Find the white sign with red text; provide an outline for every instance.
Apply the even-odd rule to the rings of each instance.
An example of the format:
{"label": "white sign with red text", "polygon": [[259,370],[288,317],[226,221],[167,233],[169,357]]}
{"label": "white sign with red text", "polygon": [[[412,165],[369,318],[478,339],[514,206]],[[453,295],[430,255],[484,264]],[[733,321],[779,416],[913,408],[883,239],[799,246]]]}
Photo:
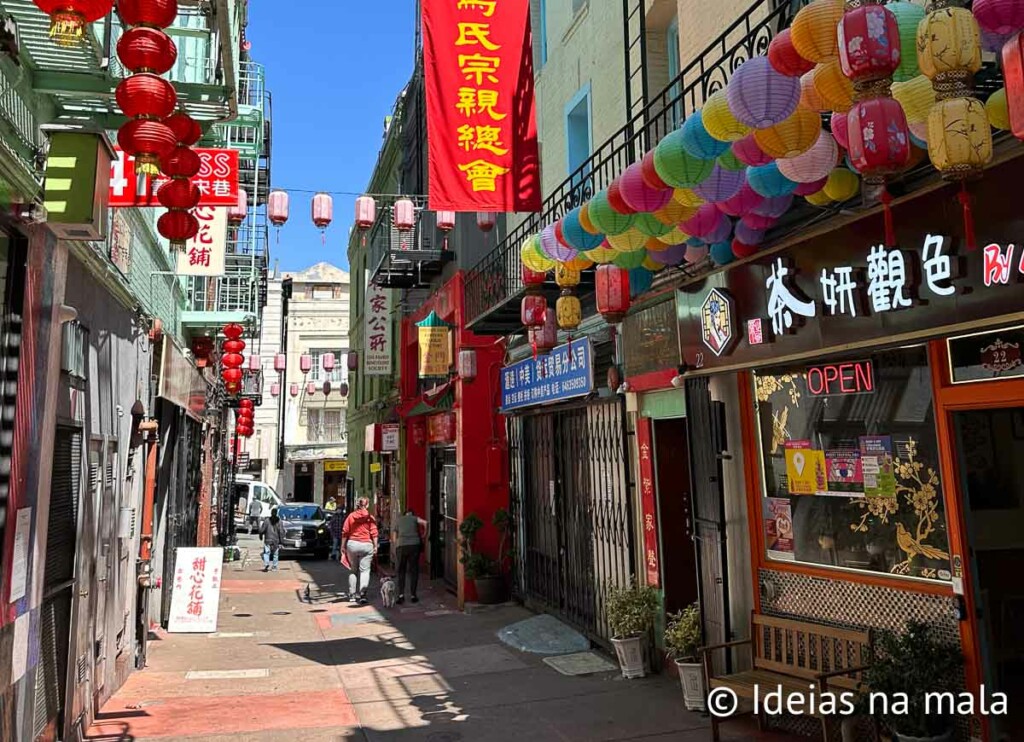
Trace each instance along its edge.
{"label": "white sign with red text", "polygon": [[168,631],[174,633],[209,633],[216,632],[222,575],[223,550],[219,548],[177,548],[174,581],[168,625]]}
{"label": "white sign with red text", "polygon": [[392,373],[391,350],[391,315],[387,292],[376,284],[369,283],[366,290],[366,305],[364,309],[365,323],[364,338],[366,345],[363,361],[364,373],[368,375],[387,376]]}
{"label": "white sign with red text", "polygon": [[228,209],[224,207],[209,207],[200,206],[193,211],[199,222],[199,230],[196,236],[187,242],[185,251],[177,254],[176,271],[178,275],[213,276],[222,276],[225,271],[225,256],[227,239]]}
{"label": "white sign with red text", "polygon": [[[192,180],[202,193],[199,206],[234,206],[238,203],[239,180],[239,154],[237,150],[225,149],[195,148],[200,160],[200,170]],[[156,195],[159,188],[167,179],[162,176],[152,177],[148,176],[138,177],[135,172],[134,156],[126,156],[123,151],[115,147],[116,156],[111,162],[111,173],[109,189],[109,206],[114,207],[161,207]]]}

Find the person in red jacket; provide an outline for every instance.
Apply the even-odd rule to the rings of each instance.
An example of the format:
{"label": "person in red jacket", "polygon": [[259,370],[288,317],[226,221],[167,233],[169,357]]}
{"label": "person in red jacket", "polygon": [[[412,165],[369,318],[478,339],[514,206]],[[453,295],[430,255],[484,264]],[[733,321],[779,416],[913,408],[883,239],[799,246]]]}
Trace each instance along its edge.
{"label": "person in red jacket", "polygon": [[378,530],[376,520],[368,511],[369,499],[361,496],[357,501],[356,508],[346,519],[342,528],[341,543],[342,552],[347,556],[350,570],[349,579],[349,594],[351,602],[367,603],[366,592],[369,585],[372,560],[377,550],[378,540]]}

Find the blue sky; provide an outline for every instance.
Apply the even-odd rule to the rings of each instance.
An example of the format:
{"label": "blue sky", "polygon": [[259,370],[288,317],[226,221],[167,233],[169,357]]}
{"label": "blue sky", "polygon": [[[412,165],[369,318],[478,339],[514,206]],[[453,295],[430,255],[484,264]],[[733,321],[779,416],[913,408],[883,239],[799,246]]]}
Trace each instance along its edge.
{"label": "blue sky", "polygon": [[273,98],[272,186],[291,191],[290,217],[277,243],[271,227],[271,260],[279,259],[282,270],[298,270],[323,260],[348,269],[347,255],[348,231],[353,219],[355,195],[334,195],[334,221],[327,232],[326,248],[310,219],[311,193],[301,193],[291,189],[361,192],[368,182],[382,139],[384,117],[389,114],[397,95],[412,73],[416,0],[293,0],[287,4],[259,0],[250,3],[249,39],[253,58],[265,66],[267,86]]}

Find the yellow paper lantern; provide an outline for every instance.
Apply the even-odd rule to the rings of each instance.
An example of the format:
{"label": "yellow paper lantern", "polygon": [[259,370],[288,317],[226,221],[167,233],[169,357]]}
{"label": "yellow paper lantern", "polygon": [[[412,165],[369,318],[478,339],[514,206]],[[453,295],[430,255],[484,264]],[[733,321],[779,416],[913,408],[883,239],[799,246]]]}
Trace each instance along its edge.
{"label": "yellow paper lantern", "polygon": [[826,109],[839,112],[846,112],[850,110],[853,100],[853,85],[851,80],[845,76],[840,65],[838,58],[833,58],[816,66],[812,73],[812,78],[814,87]]}
{"label": "yellow paper lantern", "polygon": [[690,238],[691,236],[678,227],[676,227],[670,232],[657,238],[655,238],[665,246],[678,245]]}
{"label": "yellow paper lantern", "polygon": [[977,22],[969,9],[958,7],[946,7],[929,12],[918,24],[917,49],[918,63],[922,73],[930,79],[937,82],[948,76],[960,81],[966,85],[970,75],[980,69],[982,64],[980,32]]}
{"label": "yellow paper lantern", "polygon": [[926,121],[929,113],[936,100],[935,92],[930,80],[925,75],[919,75],[905,82],[894,83],[891,89],[893,98],[900,103],[904,111],[908,124],[912,124]]}
{"label": "yellow paper lantern", "polygon": [[728,105],[725,90],[721,89],[706,99],[701,110],[701,117],[703,125],[708,134],[718,141],[731,142],[742,138],[750,132],[750,128],[736,119]]}
{"label": "yellow paper lantern", "polygon": [[589,202],[582,204],[579,214],[579,221],[584,230],[592,234],[601,234],[600,230],[591,222],[589,215]]}
{"label": "yellow paper lantern", "polygon": [[585,270],[593,266],[594,262],[582,254],[580,254],[570,260],[562,262],[565,267],[572,270],[581,271]]}
{"label": "yellow paper lantern", "polygon": [[813,82],[813,69],[801,76],[801,96],[799,106],[818,112],[823,112],[827,110],[821,97],[815,88]]}
{"label": "yellow paper lantern", "polygon": [[562,288],[571,288],[579,285],[580,281],[580,271],[563,263],[560,263],[555,266],[555,280],[557,285]]}
{"label": "yellow paper lantern", "polygon": [[698,207],[704,203],[704,199],[689,189],[685,188],[676,188],[673,193],[672,200],[682,205],[695,208]]}
{"label": "yellow paper lantern", "polygon": [[642,232],[634,228],[630,228],[620,234],[614,235],[607,235],[606,239],[609,245],[614,249],[620,252],[632,252],[643,248],[649,237]]}
{"label": "yellow paper lantern", "polygon": [[579,298],[569,293],[564,292],[556,301],[556,320],[559,327],[564,330],[574,330],[580,325],[582,318],[581,304]]}
{"label": "yellow paper lantern", "polygon": [[616,250],[605,247],[598,247],[583,253],[588,259],[598,264],[604,264],[611,263],[614,258],[619,254]]}
{"label": "yellow paper lantern", "polygon": [[674,200],[672,200],[661,209],[653,213],[653,216],[662,223],[669,226],[673,226],[692,217],[697,212],[697,207],[685,205]]}
{"label": "yellow paper lantern", "polygon": [[665,265],[652,260],[648,257],[645,258],[641,265],[648,270],[652,272],[657,272],[666,267]]}
{"label": "yellow paper lantern", "polygon": [[522,242],[520,253],[522,264],[531,270],[538,272],[546,272],[555,266],[555,261],[548,258],[539,251],[539,235],[533,235]]}
{"label": "yellow paper lantern", "polygon": [[789,117],[774,125],[754,132],[754,138],[757,144],[764,153],[777,159],[795,157],[809,150],[817,141],[821,132],[821,118],[818,112],[805,107],[798,107]]}
{"label": "yellow paper lantern", "polygon": [[944,100],[936,103],[928,117],[928,152],[933,165],[946,179],[961,179],[979,171],[991,161],[993,147],[991,130],[984,104],[975,98],[959,97]]}
{"label": "yellow paper lantern", "polygon": [[830,174],[822,191],[829,200],[842,202],[854,197],[859,192],[860,181],[857,175],[848,169],[844,168],[836,168]]}
{"label": "yellow paper lantern", "polygon": [[990,95],[985,104],[986,110],[990,124],[995,128],[999,130],[1008,131],[1011,127],[1009,119],[1006,88],[1004,87],[997,90]]}
{"label": "yellow paper lantern", "polygon": [[805,200],[809,203],[816,206],[826,206],[833,203],[833,199],[827,194],[824,188],[814,193],[810,194],[805,197]]}
{"label": "yellow paper lantern", "polygon": [[815,0],[798,11],[793,21],[790,32],[793,45],[801,57],[814,62],[822,62],[838,54],[837,27],[844,13],[844,0]]}

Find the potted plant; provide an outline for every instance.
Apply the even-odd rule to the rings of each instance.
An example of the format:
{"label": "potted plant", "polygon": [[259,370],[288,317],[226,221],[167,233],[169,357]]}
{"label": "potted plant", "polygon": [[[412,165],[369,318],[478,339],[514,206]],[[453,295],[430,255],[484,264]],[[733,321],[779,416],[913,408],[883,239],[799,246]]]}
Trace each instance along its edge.
{"label": "potted plant", "polygon": [[907,623],[906,630],[901,634],[890,632],[880,635],[873,652],[872,660],[864,676],[867,687],[872,694],[884,694],[889,700],[906,695],[907,708],[875,709],[881,721],[892,734],[895,742],[950,742],[954,737],[955,722],[953,717],[926,708],[926,693],[951,693],[955,695],[960,691],[963,674],[963,656],[957,647],[937,641],[927,623],[913,621]]}
{"label": "potted plant", "polygon": [[484,525],[482,520],[475,514],[470,514],[459,524],[461,553],[460,558],[466,579],[473,580],[479,603],[489,605],[503,602],[505,593],[505,581],[502,575],[499,562],[475,550],[475,543],[477,535]]}
{"label": "potted plant", "polygon": [[697,655],[702,639],[702,625],[699,606],[696,602],[686,608],[668,616],[664,637],[667,655],[674,660],[678,671],[683,692],[685,708],[692,711],[705,711],[705,694],[702,664],[698,660]]}
{"label": "potted plant", "polygon": [[644,677],[646,673],[645,660],[645,649],[659,604],[656,591],[648,586],[641,586],[634,583],[624,587],[610,587],[607,601],[607,616],[612,635],[612,639],[624,678]]}

